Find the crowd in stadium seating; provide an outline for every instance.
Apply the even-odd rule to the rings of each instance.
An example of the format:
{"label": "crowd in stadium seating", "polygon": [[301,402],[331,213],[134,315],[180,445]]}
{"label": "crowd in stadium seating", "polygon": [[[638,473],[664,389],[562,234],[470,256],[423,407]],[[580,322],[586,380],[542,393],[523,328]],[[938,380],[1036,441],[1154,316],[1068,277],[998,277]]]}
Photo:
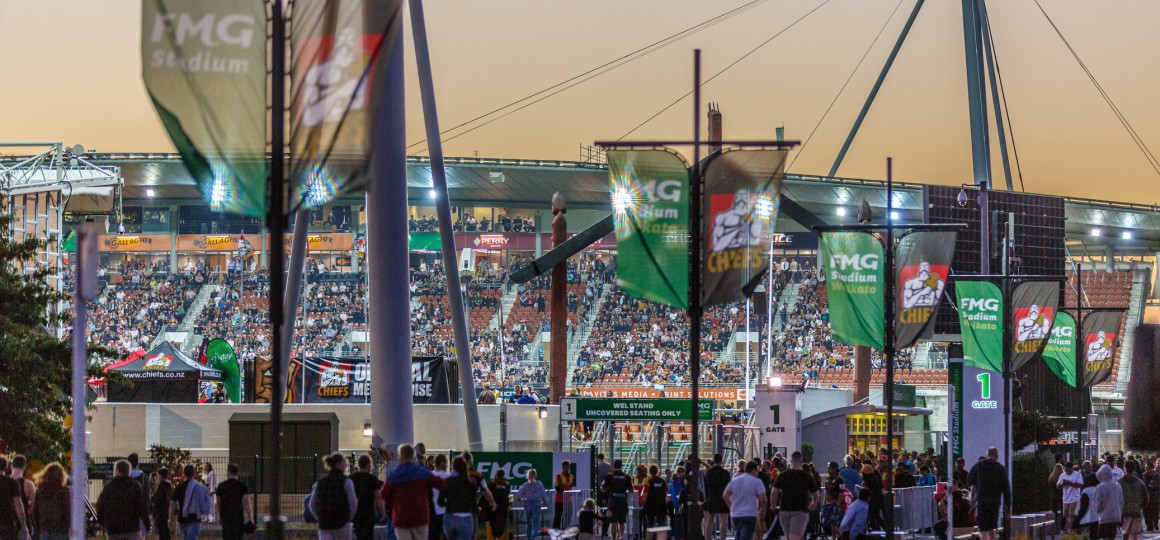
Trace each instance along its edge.
{"label": "crowd in stadium seating", "polygon": [[138,348],[148,349],[154,339],[167,327],[176,327],[181,321],[205,278],[205,274],[196,272],[169,274],[167,265],[160,264],[148,266],[140,262],[126,261],[113,272],[106,273],[110,282],[91,305],[88,321],[91,343],[111,349],[124,356]]}
{"label": "crowd in stadium seating", "polygon": [[[536,232],[534,219],[517,215],[503,215],[494,220],[484,217],[478,219],[469,214],[457,216],[453,225],[453,232]],[[435,216],[423,215],[420,217],[410,216],[408,225],[411,232],[438,232],[438,221]]]}

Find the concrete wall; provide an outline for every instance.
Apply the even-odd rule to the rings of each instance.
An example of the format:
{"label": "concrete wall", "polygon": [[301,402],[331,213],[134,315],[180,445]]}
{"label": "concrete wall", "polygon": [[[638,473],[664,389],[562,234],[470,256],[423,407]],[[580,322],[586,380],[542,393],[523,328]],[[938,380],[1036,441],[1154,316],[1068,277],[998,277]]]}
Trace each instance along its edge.
{"label": "concrete wall", "polygon": [[[95,457],[125,455],[132,452],[145,453],[150,445],[158,444],[192,450],[197,457],[227,456],[229,447],[229,420],[236,413],[268,413],[268,406],[256,404],[147,404],[102,402],[94,404],[87,429],[90,433],[90,454]],[[501,409],[506,407],[508,418],[508,441],[516,443],[556,441],[559,418],[559,406],[546,406],[548,418],[539,418],[539,406],[505,405],[479,406],[482,436],[485,450],[499,450]],[[468,449],[465,422],[461,405],[414,405],[415,438],[433,450]],[[335,413],[339,419],[339,450],[367,450],[371,439],[363,435],[364,425],[370,423],[371,404],[333,405],[313,405],[293,404],[285,406],[284,413]]]}

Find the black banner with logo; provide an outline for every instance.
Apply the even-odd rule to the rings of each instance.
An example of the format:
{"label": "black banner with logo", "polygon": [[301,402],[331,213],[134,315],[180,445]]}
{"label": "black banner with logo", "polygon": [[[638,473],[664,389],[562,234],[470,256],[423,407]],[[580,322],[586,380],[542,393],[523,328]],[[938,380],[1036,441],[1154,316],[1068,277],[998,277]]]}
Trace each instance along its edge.
{"label": "black banner with logo", "polygon": [[[371,374],[369,360],[365,357],[335,357],[321,356],[298,359],[293,362],[291,370],[293,383],[287,395],[299,393],[297,401],[303,403],[369,403],[371,396]],[[412,361],[413,404],[455,403],[451,400],[458,395],[451,390],[455,386],[446,359],[439,357],[414,357]]]}
{"label": "black banner with logo", "polygon": [[1059,303],[1059,283],[1055,281],[1029,281],[1018,284],[1012,294],[1011,313],[1011,365],[1013,370],[1018,370],[1039,356],[1047,345]]}
{"label": "black banner with logo", "polygon": [[723,303],[742,300],[751,293],[756,281],[769,266],[766,251],[776,219],[777,206],[783,177],[786,150],[736,150],[721,153],[710,161],[705,171],[705,191],[704,210],[707,216],[704,224],[705,246],[703,269],[704,281],[703,303],[706,307]]}
{"label": "black banner with logo", "polygon": [[955,248],[956,234],[953,230],[933,232],[913,232],[902,237],[897,247],[896,258],[897,262],[896,279],[897,293],[895,323],[895,341],[898,348],[911,347],[934,318],[943,297]]}
{"label": "black banner with logo", "polygon": [[1115,358],[1117,341],[1121,323],[1122,313],[1116,312],[1094,312],[1085,316],[1082,325],[1082,339],[1079,345],[1082,352],[1083,366],[1082,370],[1084,387],[1091,387],[1105,382],[1111,378]]}

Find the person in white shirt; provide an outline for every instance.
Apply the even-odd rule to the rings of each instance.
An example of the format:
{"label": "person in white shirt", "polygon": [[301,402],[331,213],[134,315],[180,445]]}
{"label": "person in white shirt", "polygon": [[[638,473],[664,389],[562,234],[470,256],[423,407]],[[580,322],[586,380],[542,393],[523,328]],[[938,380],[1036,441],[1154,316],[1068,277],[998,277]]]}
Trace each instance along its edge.
{"label": "person in white shirt", "polygon": [[1071,462],[1067,462],[1064,466],[1064,474],[1061,474],[1057,481],[1057,487],[1062,487],[1062,498],[1064,507],[1063,511],[1065,518],[1064,530],[1068,532],[1072,531],[1075,518],[1076,511],[1081,499],[1081,491],[1084,485],[1083,475]]}
{"label": "person in white shirt", "polygon": [[734,532],[734,540],[752,540],[758,523],[763,521],[767,501],[764,484],[757,476],[758,472],[758,464],[752,461],[745,464],[745,473],[734,477],[726,486],[723,497],[730,508],[730,516]]}

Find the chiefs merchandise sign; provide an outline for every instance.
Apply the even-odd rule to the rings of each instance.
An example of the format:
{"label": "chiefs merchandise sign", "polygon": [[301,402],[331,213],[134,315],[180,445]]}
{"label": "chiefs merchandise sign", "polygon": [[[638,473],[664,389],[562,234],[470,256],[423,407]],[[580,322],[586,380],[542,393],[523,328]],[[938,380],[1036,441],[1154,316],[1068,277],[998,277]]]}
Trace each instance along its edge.
{"label": "chiefs merchandise sign", "polygon": [[1011,366],[1014,371],[1019,369],[1040,355],[1047,344],[1059,302],[1059,283],[1054,281],[1029,281],[1018,284],[1012,294],[1012,337]]}
{"label": "chiefs merchandise sign", "polygon": [[706,200],[704,232],[705,237],[703,306],[708,306],[742,300],[750,293],[768,266],[765,247],[776,220],[777,208],[784,170],[786,150],[737,150],[723,152],[710,161],[705,171]]}
{"label": "chiefs merchandise sign", "polygon": [[1104,382],[1111,378],[1115,358],[1117,334],[1119,332],[1122,314],[1118,312],[1096,312],[1085,316],[1083,322],[1083,339],[1080,345],[1083,352],[1083,365],[1084,387],[1090,387]]}
{"label": "chiefs merchandise sign", "polygon": [[[294,395],[298,403],[368,403],[371,396],[371,371],[367,357],[305,357],[291,362],[292,383],[287,395]],[[414,357],[412,363],[413,403],[452,403],[453,396],[447,361],[439,357]]]}
{"label": "chiefs merchandise sign", "polygon": [[897,248],[897,302],[895,326],[897,347],[904,348],[913,345],[936,314],[945,289],[957,234],[952,231],[934,232],[913,232],[902,237]]}

